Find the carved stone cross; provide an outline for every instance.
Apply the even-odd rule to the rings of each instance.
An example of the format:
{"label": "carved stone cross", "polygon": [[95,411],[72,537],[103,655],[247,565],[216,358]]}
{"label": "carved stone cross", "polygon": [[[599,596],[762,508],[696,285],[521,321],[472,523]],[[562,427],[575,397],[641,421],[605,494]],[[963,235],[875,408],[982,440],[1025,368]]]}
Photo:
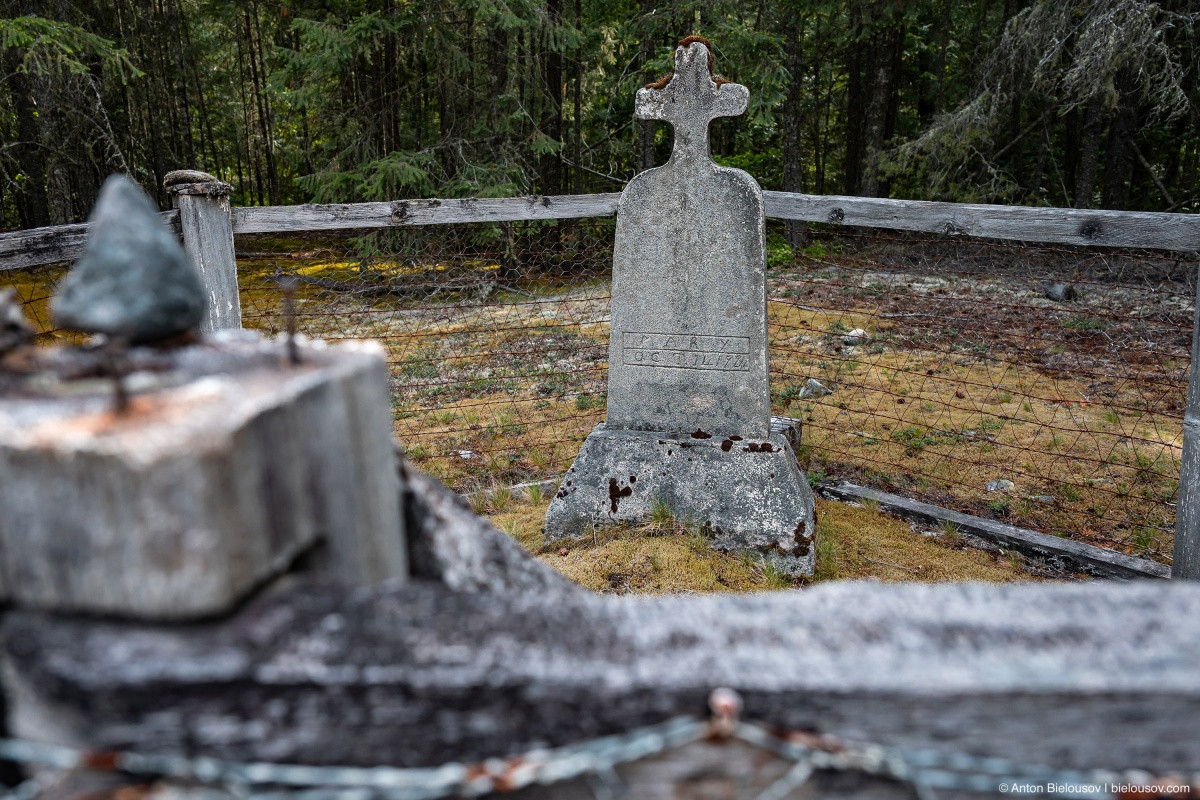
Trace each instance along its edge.
{"label": "carved stone cross", "polygon": [[710,159],[708,131],[709,125],[715,118],[740,116],[748,108],[749,90],[744,86],[724,81],[718,86],[711,73],[711,54],[701,42],[692,42],[689,46],[677,48],[675,55],[675,71],[668,84],[663,88],[646,87],[637,92],[635,107],[635,118],[645,120],[659,120],[671,123],[674,129],[674,144],[671,160]]}

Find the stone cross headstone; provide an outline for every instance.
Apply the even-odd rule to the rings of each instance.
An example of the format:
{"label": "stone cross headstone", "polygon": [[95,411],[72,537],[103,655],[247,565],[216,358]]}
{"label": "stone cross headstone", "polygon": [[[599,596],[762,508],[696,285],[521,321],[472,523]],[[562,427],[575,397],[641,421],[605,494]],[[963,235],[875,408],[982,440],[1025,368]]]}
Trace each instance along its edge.
{"label": "stone cross headstone", "polygon": [[768,436],[770,415],[767,371],[764,208],[762,192],[753,178],[743,171],[719,167],[710,158],[708,128],[713,118],[743,114],[750,94],[744,86],[728,83],[717,86],[710,75],[708,50],[701,42],[677,49],[675,75],[664,89],[645,88],[638,91],[635,114],[638,118],[669,121],[674,127],[674,147],[668,164],[637,176],[623,193],[619,205],[614,254],[607,424],[611,428],[664,431],[704,431],[712,435]]}
{"label": "stone cross headstone", "polygon": [[710,157],[708,129],[713,118],[743,114],[750,98],[747,87],[713,79],[710,49],[697,37],[688,37],[675,52],[675,72],[665,87],[650,86],[638,91],[635,114],[638,118],[668,121],[674,128],[674,147],[668,163],[635,176],[619,202],[614,252],[607,419],[591,433],[547,511],[547,540],[586,536],[595,525],[640,520],[658,501],[705,529],[717,549],[756,549],[791,575],[809,575],[813,567],[813,497],[786,439],[772,430],[767,362],[765,224],[762,190],[748,173],[716,165]]}

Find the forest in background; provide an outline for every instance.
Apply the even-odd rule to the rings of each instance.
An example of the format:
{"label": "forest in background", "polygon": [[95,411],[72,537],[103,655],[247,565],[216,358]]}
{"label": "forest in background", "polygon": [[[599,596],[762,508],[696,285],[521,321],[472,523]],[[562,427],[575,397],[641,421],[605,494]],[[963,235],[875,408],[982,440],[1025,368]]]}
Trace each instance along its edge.
{"label": "forest in background", "polygon": [[165,206],[161,177],[175,168],[204,169],[231,183],[238,205],[617,191],[637,172],[665,160],[670,148],[670,126],[632,120],[635,89],[670,72],[674,44],[688,34],[713,40],[718,74],[750,87],[750,108],[742,118],[714,121],[711,147],[718,162],[747,169],[766,188],[815,193],[1040,205],[1194,212],[1200,208],[1200,13],[1193,0],[586,0],[235,0],[0,0],[0,230],[58,224],[84,219],[104,176],[117,171],[133,174]]}

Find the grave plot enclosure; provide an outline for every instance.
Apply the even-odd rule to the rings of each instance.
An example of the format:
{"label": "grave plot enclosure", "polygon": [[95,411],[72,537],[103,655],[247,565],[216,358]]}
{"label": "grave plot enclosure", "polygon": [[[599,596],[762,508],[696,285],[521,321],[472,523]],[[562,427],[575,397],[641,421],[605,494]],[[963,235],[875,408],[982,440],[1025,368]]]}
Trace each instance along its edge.
{"label": "grave plot enclosure", "polygon": [[[814,481],[838,477],[1002,521],[1169,562],[1172,548],[1194,302],[1195,219],[1185,215],[974,206],[766,193],[771,414],[802,419],[805,429],[799,455]],[[589,431],[605,417],[612,247],[616,194],[578,197],[362,204],[354,206],[232,209],[244,325],[276,332],[285,326],[276,274],[300,277],[296,298],[300,329],[322,337],[378,337],[388,351],[396,431],[413,461],[462,491],[562,476]],[[81,225],[30,234],[0,236],[2,272],[48,340],[57,338],[44,303],[62,268],[43,262],[75,256]],[[807,243],[790,249],[783,228],[797,218],[809,225]],[[987,483],[1012,480],[1012,489],[988,491]],[[1057,285],[1073,295],[1056,301],[1047,295]]]}

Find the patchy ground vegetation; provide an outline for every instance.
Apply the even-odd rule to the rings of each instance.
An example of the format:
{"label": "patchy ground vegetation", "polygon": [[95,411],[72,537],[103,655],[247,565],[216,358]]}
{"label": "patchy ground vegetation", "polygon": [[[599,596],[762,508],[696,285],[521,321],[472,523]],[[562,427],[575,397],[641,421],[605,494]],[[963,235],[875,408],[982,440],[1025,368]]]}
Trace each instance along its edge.
{"label": "patchy ground vegetation", "polygon": [[[711,550],[699,529],[673,518],[666,509],[658,510],[645,523],[635,527],[615,526],[596,530],[593,536],[570,544],[543,542],[544,519],[550,496],[535,485],[532,492],[502,487],[470,495],[474,507],[546,563],[574,581],[600,593],[748,592],[790,588],[803,584],[780,573],[756,555],[722,553]],[[924,532],[875,509],[817,499],[817,571],[809,583],[839,579],[865,579],[930,582],[974,580],[996,582],[1032,579],[1036,576],[1018,554],[974,549],[952,527]]]}
{"label": "patchy ground vegetation", "polygon": [[[1086,254],[881,236],[818,236],[798,253],[772,239],[769,316],[773,412],[803,420],[802,463],[814,483],[836,476],[915,496],[937,504],[1161,560],[1170,552],[1190,330],[1190,288],[1178,277],[1189,265],[1143,254]],[[368,258],[346,246],[282,240],[239,243],[263,251],[240,262],[245,325],[275,331],[284,328],[275,275],[294,272],[303,279],[296,297],[300,330],[319,337],[378,337],[392,360],[396,431],[416,464],[461,492],[559,476],[569,466],[586,434],[603,418],[609,304],[603,229],[560,226],[557,245],[516,260],[479,253],[450,240],[440,255],[399,256],[380,246]],[[46,302],[61,268],[8,272],[36,323],[50,330]],[[1053,277],[1071,282],[1078,294],[1072,303],[1047,300],[1042,282]],[[759,581],[748,566],[734,579],[731,565],[722,574],[733,584]],[[810,378],[833,392],[812,394]]]}
{"label": "patchy ground vegetation", "polygon": [[[995,247],[881,237],[822,237],[797,254],[772,241],[769,315],[773,412],[803,419],[805,444],[799,455],[813,482],[837,476],[920,497],[937,504],[1161,560],[1170,552],[1190,330],[1190,298],[1171,259]],[[585,266],[544,264],[503,281],[497,260],[452,258],[430,263],[376,261],[364,274],[361,264],[317,253],[311,258],[244,262],[243,299],[248,325],[281,328],[270,277],[278,270],[299,271],[309,278],[299,297],[301,328],[317,335],[378,337],[392,355],[397,432],[418,465],[462,491],[558,476],[568,467],[588,431],[603,418],[609,299],[602,257],[590,257]],[[1079,292],[1072,303],[1047,300],[1042,281],[1062,274]],[[832,391],[824,397],[811,393],[810,378]]]}
{"label": "patchy ground vegetation", "polygon": [[[772,283],[773,400],[777,411],[803,417],[810,473],[838,475],[966,511],[1132,553],[1163,558],[1170,552],[1190,345],[1191,311],[1186,266],[1175,259],[1135,254],[1045,252],[1032,249],[898,242],[880,236],[843,255],[821,246],[796,269],[781,270]],[[1066,303],[1048,300],[1043,278],[1057,273],[1075,281],[1077,299]],[[802,376],[810,374],[836,390],[826,398],[804,398]],[[851,340],[846,333],[858,327],[870,332],[866,341]],[[1013,482],[996,492],[987,488],[999,481]]]}

